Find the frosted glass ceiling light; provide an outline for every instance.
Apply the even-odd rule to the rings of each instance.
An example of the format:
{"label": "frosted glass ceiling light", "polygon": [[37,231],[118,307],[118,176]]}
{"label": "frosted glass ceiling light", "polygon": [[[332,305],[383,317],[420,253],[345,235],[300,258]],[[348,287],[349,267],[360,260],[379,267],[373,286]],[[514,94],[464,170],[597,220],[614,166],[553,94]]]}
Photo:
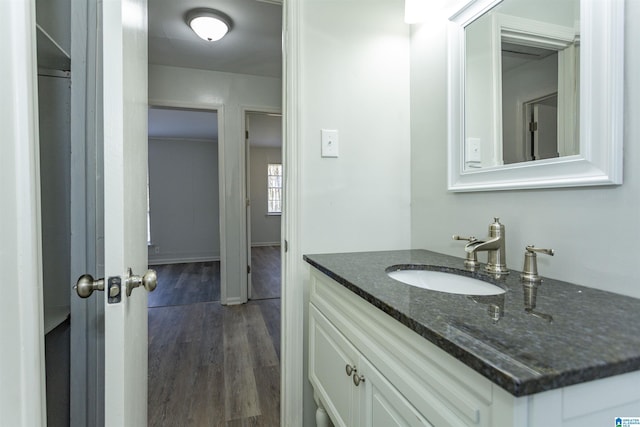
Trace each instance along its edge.
{"label": "frosted glass ceiling light", "polygon": [[230,29],[231,25],[231,20],[225,15],[213,9],[196,9],[188,12],[186,19],[187,23],[196,34],[205,41],[216,41],[225,36]]}

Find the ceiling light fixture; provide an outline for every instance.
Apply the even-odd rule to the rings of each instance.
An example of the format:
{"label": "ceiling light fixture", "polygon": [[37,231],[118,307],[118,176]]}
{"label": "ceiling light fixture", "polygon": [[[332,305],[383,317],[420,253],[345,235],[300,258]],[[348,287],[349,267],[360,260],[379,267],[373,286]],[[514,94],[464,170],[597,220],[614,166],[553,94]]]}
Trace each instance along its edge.
{"label": "ceiling light fixture", "polygon": [[190,28],[201,38],[206,41],[217,41],[224,37],[231,28],[231,19],[224,14],[218,11],[211,9],[195,9],[187,13],[186,21]]}

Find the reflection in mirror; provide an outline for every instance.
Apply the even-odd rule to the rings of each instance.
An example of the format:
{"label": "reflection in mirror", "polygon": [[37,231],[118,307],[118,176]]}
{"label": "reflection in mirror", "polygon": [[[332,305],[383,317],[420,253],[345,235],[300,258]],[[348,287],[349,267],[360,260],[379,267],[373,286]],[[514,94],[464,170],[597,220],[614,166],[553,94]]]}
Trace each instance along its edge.
{"label": "reflection in mirror", "polygon": [[558,93],[558,52],[547,49],[521,49],[527,46],[514,45],[502,43],[502,92],[503,156],[504,164],[558,157],[558,109],[557,105]]}
{"label": "reflection in mirror", "polygon": [[579,0],[553,0],[547,5],[527,0],[505,0],[465,28],[465,135],[464,170],[470,170],[579,154],[578,115],[579,95]]}
{"label": "reflection in mirror", "polygon": [[620,185],[623,181],[624,53],[624,0],[466,0],[450,17],[448,36],[448,190],[459,192],[606,185]]}

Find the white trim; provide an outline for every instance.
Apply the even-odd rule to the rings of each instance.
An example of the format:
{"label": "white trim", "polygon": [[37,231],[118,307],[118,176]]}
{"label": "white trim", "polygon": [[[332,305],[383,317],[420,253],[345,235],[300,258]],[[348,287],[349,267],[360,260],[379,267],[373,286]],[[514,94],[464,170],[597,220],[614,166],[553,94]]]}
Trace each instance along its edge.
{"label": "white trim", "polygon": [[[499,39],[497,41],[503,40],[512,43],[525,46],[539,47],[551,50],[559,51],[564,49],[572,44],[576,36],[574,28],[557,25],[535,20],[514,16],[497,13],[494,16],[496,28],[495,35]],[[495,43],[496,47],[500,46],[500,43]]]}
{"label": "white trim", "polygon": [[279,241],[277,242],[263,242],[251,243],[251,247],[268,247],[275,246],[279,247],[281,246],[281,242]]}
{"label": "white trim", "polygon": [[301,246],[300,219],[301,212],[300,199],[301,126],[300,109],[301,100],[300,79],[301,55],[299,43],[300,39],[301,13],[300,1],[286,0],[283,6],[283,96],[284,104],[283,127],[284,200],[283,219],[283,239],[287,241],[288,251],[282,254],[282,287],[281,308],[282,312],[281,333],[281,426],[303,426],[304,386],[303,352],[304,344],[304,295]]}
{"label": "white trim", "polygon": [[2,1],[0,5],[0,53],[5,60],[0,88],[3,100],[0,104],[0,127],[3,133],[0,149],[0,195],[2,202],[0,213],[0,266],[3,276],[1,287],[4,297],[0,305],[0,410],[3,426],[46,426],[46,396],[45,391],[41,232],[40,223],[40,190],[39,161],[35,1]]}
{"label": "white trim", "polygon": [[237,305],[244,304],[248,301],[242,299],[239,297],[231,297],[233,298],[228,298],[225,304],[223,305]]}
{"label": "white trim", "polygon": [[211,262],[220,261],[220,256],[195,256],[195,257],[159,258],[149,258],[148,263],[149,266],[155,265],[174,264],[190,263],[207,262]]}
{"label": "white trim", "polygon": [[476,0],[470,2],[459,12],[453,16],[449,26],[449,53],[448,58],[449,74],[448,185],[449,191],[476,191],[604,185],[622,185],[623,105],[624,1],[611,0],[593,1],[582,1],[580,8],[581,38],[580,113],[580,154],[572,156],[466,171],[464,170],[461,143],[464,137],[464,27],[477,18],[495,4],[497,0]]}

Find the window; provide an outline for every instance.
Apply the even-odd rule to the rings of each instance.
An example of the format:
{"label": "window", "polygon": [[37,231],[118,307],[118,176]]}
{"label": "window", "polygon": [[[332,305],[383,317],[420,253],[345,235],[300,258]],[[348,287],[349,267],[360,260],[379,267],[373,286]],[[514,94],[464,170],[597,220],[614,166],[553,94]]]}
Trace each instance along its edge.
{"label": "window", "polygon": [[269,163],[267,172],[268,176],[268,214],[281,214],[282,210],[282,164],[273,164]]}

